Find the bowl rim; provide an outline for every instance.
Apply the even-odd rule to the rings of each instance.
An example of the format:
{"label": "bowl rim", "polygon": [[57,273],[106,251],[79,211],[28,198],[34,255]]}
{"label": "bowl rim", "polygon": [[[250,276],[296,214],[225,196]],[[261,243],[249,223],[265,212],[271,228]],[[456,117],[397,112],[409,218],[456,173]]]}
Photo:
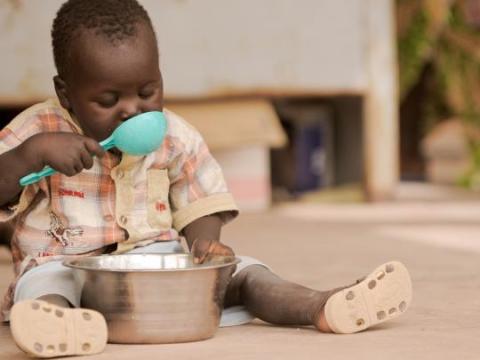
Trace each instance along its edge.
{"label": "bowl rim", "polygon": [[131,273],[156,272],[175,272],[194,271],[215,269],[235,265],[241,262],[241,259],[235,256],[217,256],[221,258],[231,258],[232,260],[228,262],[220,264],[211,264],[207,263],[203,264],[199,264],[194,267],[186,268],[160,269],[137,269],[95,268],[74,263],[76,262],[87,259],[101,258],[106,256],[117,257],[142,257],[146,256],[153,257],[158,257],[168,255],[187,257],[191,256],[191,254],[185,253],[186,254],[178,253],[137,253],[133,254],[121,254],[113,255],[109,254],[83,257],[79,258],[79,257],[63,260],[62,264],[73,269],[88,271],[104,272]]}

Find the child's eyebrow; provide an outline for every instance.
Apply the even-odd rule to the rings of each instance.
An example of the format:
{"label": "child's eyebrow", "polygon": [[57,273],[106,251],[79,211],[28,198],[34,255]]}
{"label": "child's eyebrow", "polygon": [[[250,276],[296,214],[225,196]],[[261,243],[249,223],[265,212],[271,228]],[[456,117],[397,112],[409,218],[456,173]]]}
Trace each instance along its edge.
{"label": "child's eyebrow", "polygon": [[113,89],[99,89],[98,93],[102,95],[105,94],[115,94],[119,91],[117,90],[116,90],[112,88]]}
{"label": "child's eyebrow", "polygon": [[[104,87],[100,87],[95,90],[96,94],[117,94],[117,93],[122,91],[123,86],[119,86],[118,88],[113,85],[106,85],[106,83]],[[163,82],[161,81],[163,80],[153,79],[140,84],[139,89],[141,89],[148,86],[155,85],[159,85]]]}
{"label": "child's eyebrow", "polygon": [[150,81],[149,81],[141,85],[141,87],[143,87],[153,84],[158,84],[162,82],[159,80],[152,80]]}

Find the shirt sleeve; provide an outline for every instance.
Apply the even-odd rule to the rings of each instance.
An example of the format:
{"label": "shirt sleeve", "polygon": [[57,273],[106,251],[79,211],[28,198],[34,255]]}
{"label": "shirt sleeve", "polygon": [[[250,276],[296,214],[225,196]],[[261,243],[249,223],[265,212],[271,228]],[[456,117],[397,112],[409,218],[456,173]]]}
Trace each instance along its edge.
{"label": "shirt sleeve", "polygon": [[[0,132],[0,155],[11,150],[19,145],[27,138],[38,132],[38,128],[34,125],[28,125],[28,122],[23,122],[21,118],[16,118]],[[39,186],[35,184],[24,187],[18,197],[8,204],[0,207],[0,222],[5,222],[10,220],[17,216],[20,213],[26,210],[35,197],[39,190]]]}
{"label": "shirt sleeve", "polygon": [[170,150],[175,156],[169,169],[170,187],[169,195],[172,211],[174,226],[179,232],[187,225],[198,218],[216,213],[220,215],[224,223],[228,222],[238,215],[238,208],[231,194],[228,190],[220,166],[211,154],[201,135],[191,126],[182,122],[168,138]]}

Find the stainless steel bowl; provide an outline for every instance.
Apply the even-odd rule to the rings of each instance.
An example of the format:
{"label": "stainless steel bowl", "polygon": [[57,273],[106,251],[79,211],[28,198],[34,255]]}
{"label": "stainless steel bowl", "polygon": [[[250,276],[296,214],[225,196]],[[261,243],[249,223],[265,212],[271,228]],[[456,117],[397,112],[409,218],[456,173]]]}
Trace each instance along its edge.
{"label": "stainless steel bowl", "polygon": [[113,255],[89,257],[64,261],[64,265],[73,268],[79,291],[81,292],[81,303],[83,307],[94,309],[102,313],[107,321],[109,333],[109,342],[118,343],[171,343],[203,340],[212,337],[218,327],[225,293],[235,267],[239,260],[234,257],[215,257],[212,261],[198,265],[194,264],[190,254],[131,254],[129,255]]}

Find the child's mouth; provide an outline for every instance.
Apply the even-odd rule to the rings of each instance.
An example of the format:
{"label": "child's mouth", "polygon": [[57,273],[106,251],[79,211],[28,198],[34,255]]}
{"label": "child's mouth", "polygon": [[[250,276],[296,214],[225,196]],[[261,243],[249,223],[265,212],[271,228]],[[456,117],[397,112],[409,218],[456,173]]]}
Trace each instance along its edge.
{"label": "child's mouth", "polygon": [[110,149],[107,151],[114,155],[119,156],[123,155],[122,154],[122,153],[118,148],[114,147]]}

